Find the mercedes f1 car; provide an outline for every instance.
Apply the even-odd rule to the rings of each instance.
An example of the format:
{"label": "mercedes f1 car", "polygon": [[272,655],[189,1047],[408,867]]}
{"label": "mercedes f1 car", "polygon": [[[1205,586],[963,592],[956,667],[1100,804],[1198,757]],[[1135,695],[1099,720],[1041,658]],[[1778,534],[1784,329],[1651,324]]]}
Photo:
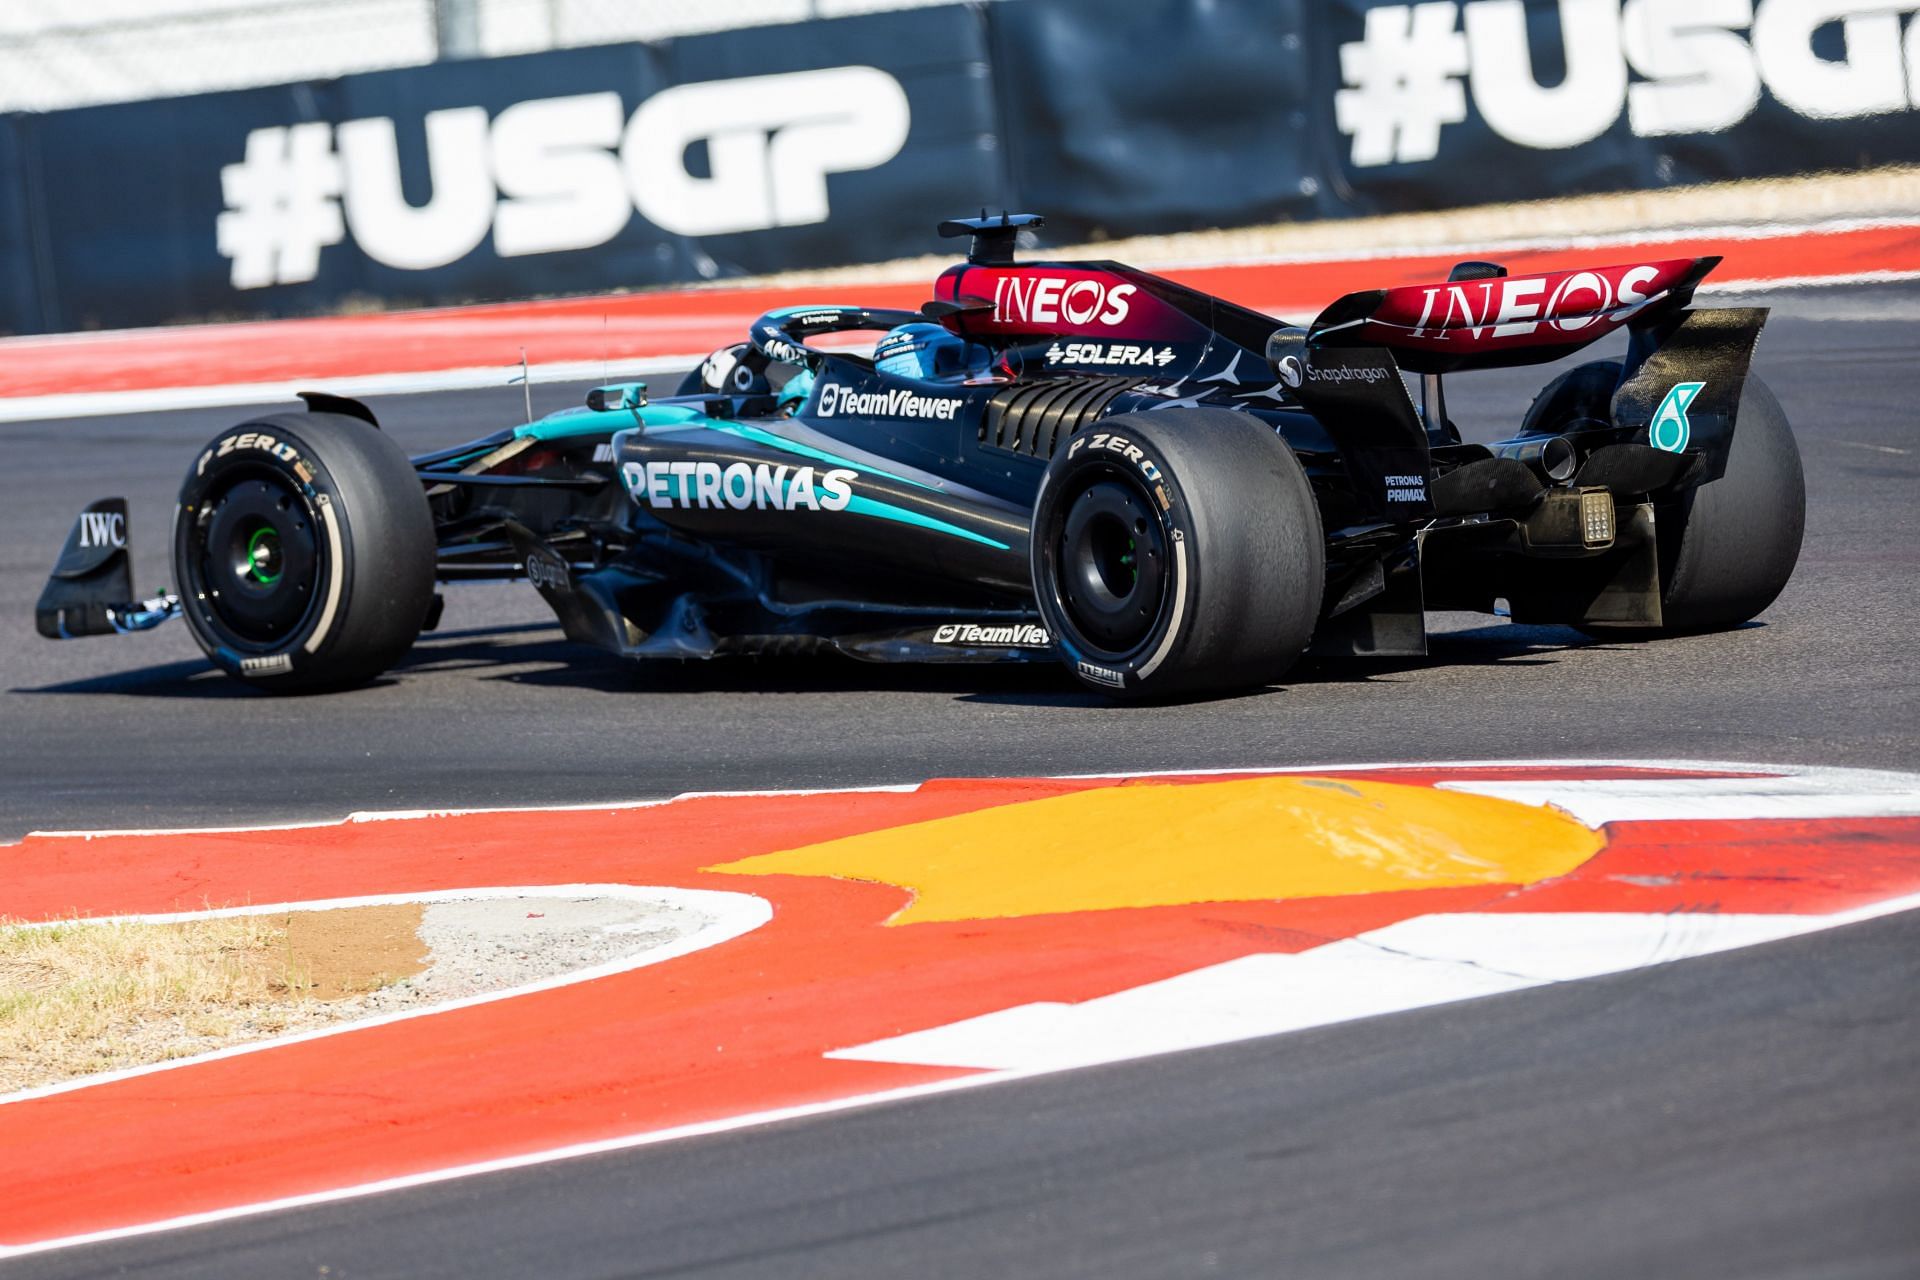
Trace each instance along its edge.
{"label": "mercedes f1 car", "polygon": [[[596,388],[583,406],[409,459],[357,400],[308,393],[305,411],[260,415],[219,434],[192,459],[177,501],[171,556],[179,591],[136,601],[126,549],[124,500],[97,501],[80,516],[36,613],[50,638],[143,630],[178,614],[221,670],[265,690],[307,690],[363,683],[392,665],[439,616],[438,583],[523,577],[546,599],[570,639],[634,658],[827,651],[876,662],[1062,661],[1090,688],[1122,700],[1187,695],[1274,682],[1303,654],[1360,657],[1424,654],[1427,610],[1510,611],[1512,618],[1645,636],[1736,627],[1769,606],[1789,578],[1800,548],[1804,503],[1800,458],[1778,402],[1749,368],[1765,311],[1690,307],[1715,258],[1641,262],[1514,277],[1496,263],[1461,263],[1444,282],[1350,294],[1302,329],[1116,262],[1016,262],[1016,238],[1040,218],[1002,215],[941,224],[972,246],[918,313],[826,304],[772,311],[665,397],[636,382]],[[1555,361],[1625,328],[1625,358],[1584,363],[1548,383],[1506,441],[1465,444],[1446,413],[1444,377],[1460,371]],[[850,330],[885,333],[869,357],[845,345]]]}

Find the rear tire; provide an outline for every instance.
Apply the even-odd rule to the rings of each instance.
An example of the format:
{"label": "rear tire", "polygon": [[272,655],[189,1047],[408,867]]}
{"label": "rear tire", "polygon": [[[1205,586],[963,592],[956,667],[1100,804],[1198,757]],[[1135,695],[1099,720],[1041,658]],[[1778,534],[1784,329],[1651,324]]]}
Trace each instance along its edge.
{"label": "rear tire", "polygon": [[1310,641],[1324,590],[1324,544],[1319,512],[1306,476],[1291,448],[1261,419],[1221,409],[1185,408],[1114,417],[1075,435],[1050,464],[1035,505],[1030,564],[1040,613],[1082,682],[1111,698],[1140,699],[1229,690],[1275,681],[1295,662]]}
{"label": "rear tire", "polygon": [[[1757,375],[1747,375],[1725,472],[1720,478],[1657,503],[1655,516],[1660,548],[1663,624],[1656,628],[1590,628],[1599,636],[1654,636],[1730,630],[1754,618],[1776,600],[1794,571],[1803,536],[1805,503],[1803,470],[1791,428],[1773,393]],[[1522,434],[1559,434],[1584,418],[1609,422],[1611,398],[1621,379],[1619,361],[1597,361],[1577,368],[1548,384],[1527,413]]]}
{"label": "rear tire", "polygon": [[1535,398],[1524,417],[1521,429],[1521,436],[1563,434],[1583,421],[1610,422],[1611,400],[1621,381],[1622,363],[1617,360],[1600,360],[1581,365],[1551,380]]}
{"label": "rear tire", "polygon": [[190,630],[206,654],[231,676],[274,692],[303,692],[352,686],[373,679],[405,654],[416,639],[432,601],[436,554],[434,526],[422,487],[406,454],[377,428],[356,419],[332,414],[286,413],[250,420],[210,441],[185,478],[176,510],[173,561]]}
{"label": "rear tire", "polygon": [[[1655,510],[1662,546],[1662,634],[1729,630],[1749,621],[1773,603],[1792,576],[1803,539],[1805,504],[1803,468],[1790,426],[1773,393],[1758,377],[1750,375],[1744,387],[1725,474],[1719,479],[1691,489]],[[1668,556],[1668,531],[1678,524],[1678,547]]]}

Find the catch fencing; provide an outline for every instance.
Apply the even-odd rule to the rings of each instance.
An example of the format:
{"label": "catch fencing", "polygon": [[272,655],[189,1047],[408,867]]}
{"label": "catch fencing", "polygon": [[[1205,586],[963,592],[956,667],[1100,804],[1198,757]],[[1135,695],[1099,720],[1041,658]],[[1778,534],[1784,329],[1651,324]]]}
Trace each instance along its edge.
{"label": "catch fencing", "polygon": [[719,33],[477,59],[140,103],[0,117],[0,330],[25,332],[589,292],[933,252],[932,222],[984,206],[1044,212],[1052,243],[1243,224],[1410,211],[1920,161],[1920,0],[1419,0],[1024,0],[991,5],[949,5]]}

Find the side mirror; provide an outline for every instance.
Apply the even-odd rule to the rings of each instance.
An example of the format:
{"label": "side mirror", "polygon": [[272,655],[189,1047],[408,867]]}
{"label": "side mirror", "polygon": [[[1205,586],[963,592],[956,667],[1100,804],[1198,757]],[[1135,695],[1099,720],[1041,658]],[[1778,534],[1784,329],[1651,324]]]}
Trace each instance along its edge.
{"label": "side mirror", "polygon": [[589,409],[599,412],[638,409],[647,403],[646,382],[622,383],[593,388],[586,395],[586,404]]}

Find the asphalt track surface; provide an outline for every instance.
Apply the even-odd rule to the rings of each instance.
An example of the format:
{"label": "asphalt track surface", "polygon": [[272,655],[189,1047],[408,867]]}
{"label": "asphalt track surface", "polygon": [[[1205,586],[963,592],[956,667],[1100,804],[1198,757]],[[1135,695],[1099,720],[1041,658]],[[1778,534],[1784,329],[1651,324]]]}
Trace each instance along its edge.
{"label": "asphalt track surface", "polygon": [[[8,1275],[639,1275],[1898,1275],[1920,1274],[1919,920],[1906,916],[1702,961],[1485,1001],[39,1257],[7,1264]],[[1429,660],[1385,666],[1315,665],[1273,690],[1181,708],[1112,708],[1050,669],[912,669],[782,662],[632,667],[566,646],[524,583],[452,591],[443,628],[380,686],[325,698],[267,699],[212,674],[181,627],[133,639],[50,644],[32,634],[31,605],[75,510],[109,492],[129,495],[140,584],[167,582],[163,538],[177,477],[197,445],[244,414],[201,411],[9,426],[0,500],[0,839],[38,828],[204,825],[333,817],[358,809],[591,802],[703,789],[832,786],[958,776],[1417,759],[1684,757],[1920,769],[1920,661],[1913,638],[1920,581],[1920,286],[1816,289],[1783,296],[1756,361],[1798,430],[1809,486],[1808,536],[1795,582],[1759,624],[1728,635],[1639,644],[1594,643],[1572,631],[1450,616]],[[381,400],[383,422],[412,448],[450,442],[514,419],[519,392],[504,390]],[[1544,375],[1517,370],[1454,379],[1449,401],[1471,439],[1502,435]],[[567,403],[578,388],[544,388],[537,409]]]}

